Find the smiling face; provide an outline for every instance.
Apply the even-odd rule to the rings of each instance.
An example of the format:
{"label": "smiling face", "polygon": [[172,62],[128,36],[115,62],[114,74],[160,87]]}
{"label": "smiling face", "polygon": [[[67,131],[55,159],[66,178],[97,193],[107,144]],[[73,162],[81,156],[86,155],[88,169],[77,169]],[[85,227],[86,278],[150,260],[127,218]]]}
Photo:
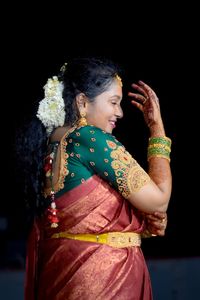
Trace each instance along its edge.
{"label": "smiling face", "polygon": [[96,97],[95,98],[93,102],[86,101],[85,105],[85,109],[86,117],[88,125],[93,125],[105,131],[105,132],[112,133],[112,131],[116,126],[117,119],[123,117],[123,112],[120,105],[122,98],[122,88],[120,83],[118,79],[114,79],[112,83],[109,87],[107,91],[104,92]]}

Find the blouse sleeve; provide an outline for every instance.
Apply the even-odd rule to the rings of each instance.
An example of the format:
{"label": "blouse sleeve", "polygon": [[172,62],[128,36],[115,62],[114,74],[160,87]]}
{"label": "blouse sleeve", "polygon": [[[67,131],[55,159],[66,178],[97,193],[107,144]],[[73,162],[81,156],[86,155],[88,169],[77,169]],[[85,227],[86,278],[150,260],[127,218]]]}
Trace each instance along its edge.
{"label": "blouse sleeve", "polygon": [[148,175],[141,167],[133,157],[126,151],[124,147],[114,136],[110,134],[105,132],[98,128],[93,126],[85,126],[75,131],[71,136],[69,142],[73,142],[74,150],[79,159],[87,168],[91,170],[96,174],[108,182],[116,189],[126,198],[129,198],[130,193],[138,191],[141,187],[147,183],[150,179]]}

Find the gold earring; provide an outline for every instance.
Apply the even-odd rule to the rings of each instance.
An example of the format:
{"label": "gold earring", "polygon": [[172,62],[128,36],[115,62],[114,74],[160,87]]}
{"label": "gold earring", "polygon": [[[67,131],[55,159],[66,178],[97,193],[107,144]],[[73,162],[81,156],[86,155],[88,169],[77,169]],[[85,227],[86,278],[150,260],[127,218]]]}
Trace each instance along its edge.
{"label": "gold earring", "polygon": [[78,127],[88,126],[87,125],[87,121],[85,117],[86,117],[86,113],[85,112],[81,112],[80,115],[81,116],[79,120],[78,121]]}

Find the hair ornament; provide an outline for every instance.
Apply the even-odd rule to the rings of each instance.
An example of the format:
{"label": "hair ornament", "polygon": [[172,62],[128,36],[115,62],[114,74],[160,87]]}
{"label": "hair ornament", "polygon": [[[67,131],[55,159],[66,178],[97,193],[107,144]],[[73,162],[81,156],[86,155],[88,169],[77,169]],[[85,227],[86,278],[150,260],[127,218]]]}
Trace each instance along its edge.
{"label": "hair ornament", "polygon": [[60,71],[64,73],[66,69],[67,65],[67,63],[64,63],[62,67],[61,66]]}
{"label": "hair ornament", "polygon": [[63,88],[63,82],[59,81],[57,76],[53,76],[52,78],[49,78],[45,86],[44,85],[44,90],[45,98],[40,101],[38,110],[36,116],[38,117],[45,127],[48,136],[52,133],[53,129],[60,126],[63,126],[65,121],[65,108],[64,101],[62,96]]}
{"label": "hair ornament", "polygon": [[123,86],[121,77],[117,74],[116,73],[115,77],[118,81],[121,87]]}

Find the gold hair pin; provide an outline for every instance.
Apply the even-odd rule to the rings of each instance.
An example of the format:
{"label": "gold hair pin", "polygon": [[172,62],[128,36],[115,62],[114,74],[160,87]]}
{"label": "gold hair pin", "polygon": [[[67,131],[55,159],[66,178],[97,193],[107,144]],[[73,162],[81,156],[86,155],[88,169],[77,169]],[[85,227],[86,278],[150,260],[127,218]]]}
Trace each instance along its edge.
{"label": "gold hair pin", "polygon": [[61,72],[65,72],[67,64],[68,63],[64,63],[62,67],[60,69]]}
{"label": "gold hair pin", "polygon": [[119,82],[121,87],[123,86],[121,77],[120,77],[117,73],[115,77]]}

